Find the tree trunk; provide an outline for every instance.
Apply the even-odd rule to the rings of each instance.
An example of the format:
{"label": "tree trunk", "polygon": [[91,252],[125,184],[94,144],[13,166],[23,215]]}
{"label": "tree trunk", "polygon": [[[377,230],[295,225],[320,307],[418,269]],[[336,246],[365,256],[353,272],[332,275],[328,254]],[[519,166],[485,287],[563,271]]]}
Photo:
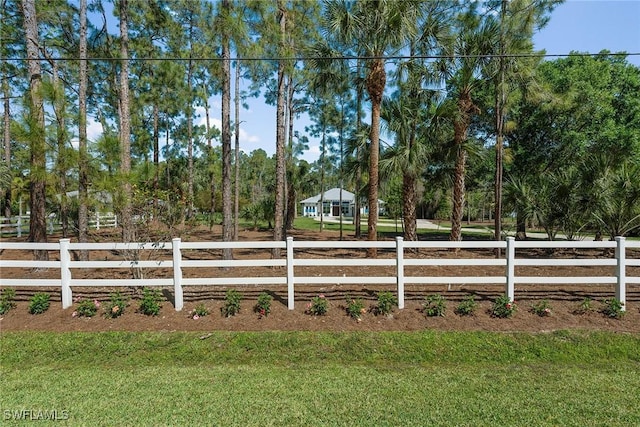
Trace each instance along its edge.
{"label": "tree trunk", "polygon": [[[233,239],[232,195],[231,180],[231,142],[230,109],[231,86],[230,79],[230,41],[225,29],[223,29],[222,40],[222,57],[223,61],[222,74],[222,132],[221,136],[222,148],[222,187],[223,209],[223,241],[228,242]],[[227,260],[232,259],[233,254],[230,248],[223,249],[223,259]],[[222,0],[223,13],[228,14],[230,6],[229,0]]]}
{"label": "tree trunk", "polygon": [[188,104],[186,113],[187,125],[187,132],[188,146],[187,150],[188,162],[188,173],[187,206],[187,218],[191,219],[194,213],[194,173],[193,150],[193,109],[192,105],[193,101],[192,95],[193,89],[192,85],[193,63],[191,59],[191,50],[189,51],[190,58],[188,62],[187,82],[188,90]]}
{"label": "tree trunk", "polygon": [[131,161],[130,150],[130,128],[131,124],[130,115],[129,87],[128,36],[128,0],[120,0],[120,56],[121,60],[120,83],[120,143],[121,149],[120,158],[121,162],[122,196],[123,197],[120,216],[120,221],[122,225],[122,237],[124,242],[131,242],[135,241],[135,232],[132,220],[132,188],[130,180]]}
{"label": "tree trunk", "polygon": [[323,111],[322,128],[322,133],[320,159],[319,158],[320,164],[320,208],[319,212],[320,216],[320,232],[322,233],[324,226],[324,203],[325,181],[325,170],[324,163],[325,165],[326,141],[326,129],[324,115]]}
{"label": "tree trunk", "polygon": [[[368,240],[373,241],[377,240],[378,202],[378,198],[379,172],[378,168],[379,160],[379,149],[380,115],[382,98],[386,81],[386,73],[384,67],[384,61],[381,59],[375,59],[371,61],[369,72],[366,78],[365,84],[371,100],[372,110],[370,138],[369,179],[369,190],[368,203],[369,207],[368,224]],[[368,252],[368,256],[373,257],[377,257],[377,248],[369,248]]]}
{"label": "tree trunk", "polygon": [[287,138],[288,142],[287,157],[286,186],[287,184],[286,199],[285,230],[292,230],[296,211],[296,181],[293,144],[294,117],[295,113],[294,100],[294,86],[291,78],[290,77],[288,87],[288,98],[287,102],[288,110],[288,125]]}
{"label": "tree trunk", "polygon": [[417,241],[416,206],[416,179],[410,174],[404,174],[403,179],[403,199],[404,229],[405,239],[411,241]]}
{"label": "tree trunk", "polygon": [[516,240],[526,240],[527,236],[526,235],[526,220],[524,219],[522,214],[518,213],[516,215]]}
{"label": "tree trunk", "polygon": [[158,213],[158,202],[159,180],[159,169],[160,171],[159,157],[159,106],[157,101],[154,101],[153,110],[153,159],[154,167],[153,190],[153,213],[154,219],[157,219]]}
{"label": "tree trunk", "polygon": [[[8,79],[3,79],[2,86],[3,86],[4,102],[4,134],[3,132],[4,146],[5,162],[7,166],[7,170],[11,171],[11,141],[10,122],[11,118],[10,113],[10,89]],[[9,184],[4,195],[4,201],[5,205],[4,210],[4,215],[9,223],[11,221],[12,212],[11,207],[12,200],[11,191],[11,184],[9,181]]]}
{"label": "tree trunk", "polygon": [[[80,0],[80,30],[79,53],[80,60],[79,67],[79,89],[78,93],[79,115],[79,147],[78,172],[79,176],[78,191],[78,238],[80,243],[86,243],[88,240],[88,188],[89,184],[88,173],[87,130],[87,96],[88,80],[87,51],[87,0]],[[88,261],[88,251],[82,250],[80,253],[80,260],[84,261]]]}
{"label": "tree trunk", "polygon": [[63,85],[60,80],[57,63],[54,60],[52,70],[52,83],[54,88],[53,105],[53,110],[56,122],[56,139],[58,155],[57,156],[56,166],[59,182],[60,204],[60,217],[62,229],[62,237],[67,239],[68,235],[69,210],[67,192],[67,177],[66,142],[67,136],[65,115],[66,117],[65,97]]}
{"label": "tree trunk", "polygon": [[[359,240],[362,236],[361,229],[361,205],[360,198],[361,200],[360,190],[362,186],[362,172],[361,168],[362,156],[360,146],[358,143],[356,150],[356,174],[355,179],[356,185],[354,199],[355,197],[354,211],[355,238]],[[356,103],[356,133],[358,136],[362,127],[361,118],[361,107],[363,95],[361,85],[358,85]],[[360,66],[360,62],[358,66]]]}
{"label": "tree trunk", "polygon": [[455,120],[454,127],[454,142],[456,149],[456,157],[454,175],[452,218],[451,219],[452,223],[450,237],[450,241],[462,241],[462,235],[461,231],[465,196],[465,180],[467,153],[464,144],[467,138],[467,133],[470,120],[470,115],[476,107],[474,106],[469,93],[461,93],[458,103],[458,111],[459,117]]}
{"label": "tree trunk", "polygon": [[[417,184],[415,175],[411,172],[405,172],[403,175],[403,186],[402,190],[403,198],[403,226],[405,239],[411,241],[417,241],[416,201]],[[414,116],[411,122],[411,132],[409,136],[409,152],[412,152],[416,144],[417,126],[417,117]],[[417,99],[417,90],[413,89],[408,94],[413,99]],[[413,45],[412,47],[412,55],[413,53]]]}
{"label": "tree trunk", "polygon": [[[284,234],[283,230],[284,226],[285,182],[285,94],[285,65],[284,60],[280,59],[278,63],[277,82],[277,101],[276,124],[276,177],[275,200],[274,225],[274,241],[279,241],[283,240]],[[280,51],[283,53],[286,36],[286,10],[283,0],[278,0],[278,16],[281,34],[281,42]],[[273,258],[280,258],[280,251],[278,247],[273,250]]]}
{"label": "tree trunk", "polygon": [[[506,14],[507,0],[501,0],[500,29],[500,42],[499,69],[498,84],[496,90],[495,112],[496,118],[496,164],[494,190],[495,203],[494,222],[494,236],[495,240],[501,240],[502,236],[501,224],[502,214],[502,196],[504,137],[504,128],[506,96],[505,81],[505,61],[504,56],[506,52],[504,28],[504,22]],[[496,256],[500,256],[500,249],[496,248]]]}
{"label": "tree trunk", "polygon": [[[34,0],[22,0],[26,48],[28,62],[30,102],[30,159],[31,163],[30,178],[30,223],[29,242],[47,242],[46,229],[46,156],[44,112],[43,103],[41,95],[41,69],[38,52],[39,46],[38,24]],[[37,260],[48,260],[48,251],[39,250],[34,253]]]}
{"label": "tree trunk", "polygon": [[457,151],[455,165],[454,179],[453,196],[452,223],[450,237],[450,241],[461,241],[462,239],[461,232],[465,193],[465,173],[467,153],[466,152],[462,145],[457,145]]}
{"label": "tree trunk", "polygon": [[240,91],[239,87],[240,83],[240,78],[241,66],[240,61],[236,61],[235,88],[235,136],[234,134],[235,142],[235,154],[234,159],[235,177],[235,181],[234,185],[235,189],[234,206],[234,225],[233,240],[237,241],[239,233],[239,209],[240,187],[240,145],[239,141],[240,125],[240,115],[239,111],[240,107]]}

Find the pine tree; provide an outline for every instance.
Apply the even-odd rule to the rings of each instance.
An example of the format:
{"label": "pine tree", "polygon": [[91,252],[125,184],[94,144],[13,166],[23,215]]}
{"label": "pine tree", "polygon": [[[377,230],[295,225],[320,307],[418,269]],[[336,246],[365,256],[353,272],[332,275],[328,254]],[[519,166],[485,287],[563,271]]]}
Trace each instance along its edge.
{"label": "pine tree", "polygon": [[[30,115],[29,119],[30,133],[30,159],[31,164],[30,177],[30,223],[29,242],[47,242],[46,227],[46,156],[44,111],[42,96],[42,74],[39,53],[39,34],[35,0],[22,0],[23,23],[25,34],[25,39],[29,78],[29,105]],[[48,252],[43,250],[35,251],[35,255],[38,260],[48,260]]]}

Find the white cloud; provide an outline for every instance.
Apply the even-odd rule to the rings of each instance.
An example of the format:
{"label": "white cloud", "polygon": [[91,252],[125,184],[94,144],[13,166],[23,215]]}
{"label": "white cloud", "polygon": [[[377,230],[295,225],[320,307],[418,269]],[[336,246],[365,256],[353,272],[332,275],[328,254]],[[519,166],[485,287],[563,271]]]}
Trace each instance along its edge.
{"label": "white cloud", "polygon": [[256,144],[260,142],[260,138],[256,135],[252,135],[245,131],[241,126],[239,134],[239,137],[240,143]]}
{"label": "white cloud", "polygon": [[[103,128],[100,122],[97,121],[91,117],[88,117],[87,122],[87,139],[90,141],[94,141],[101,136],[103,132]],[[75,137],[71,139],[72,148],[79,149],[79,137]]]}
{"label": "white cloud", "polygon": [[304,152],[302,158],[303,156],[303,159],[310,163],[311,163],[318,160],[320,156],[320,145],[318,144],[309,144],[309,149]]}
{"label": "white cloud", "polygon": [[[261,137],[246,130],[245,124],[241,121],[240,134],[240,143],[243,149],[250,151],[260,147]],[[91,117],[88,117],[87,124],[87,136],[89,141],[94,141],[101,137],[103,133],[103,128],[100,122]],[[199,106],[194,109],[194,124],[200,126],[206,126],[206,116],[204,107]],[[221,129],[222,125],[220,118],[213,116],[210,108],[210,117],[209,115],[210,126]],[[73,138],[71,142],[74,148],[78,148],[79,143],[78,138]]]}
{"label": "white cloud", "polygon": [[92,118],[88,118],[87,123],[87,136],[88,140],[93,141],[100,137],[101,136],[103,132],[103,128],[100,122],[97,121]]}

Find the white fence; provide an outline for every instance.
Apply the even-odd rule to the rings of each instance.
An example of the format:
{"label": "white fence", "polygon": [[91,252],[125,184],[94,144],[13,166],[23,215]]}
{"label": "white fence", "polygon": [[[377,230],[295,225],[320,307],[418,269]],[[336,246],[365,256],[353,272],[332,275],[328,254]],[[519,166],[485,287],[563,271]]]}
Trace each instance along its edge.
{"label": "white fence", "polygon": [[[21,237],[23,233],[29,233],[30,215],[20,215],[18,216],[9,218],[5,217],[0,217],[0,237],[4,234],[12,234]],[[117,217],[114,213],[101,214],[100,212],[90,216],[88,220],[88,224],[89,228],[97,229],[104,228],[114,228],[118,226]],[[57,217],[52,213],[47,219],[47,231],[49,235],[62,230],[62,225]]]}
{"label": "white fence", "polygon": [[[294,310],[295,285],[358,284],[375,284],[394,285],[397,289],[398,306],[401,310],[405,304],[405,284],[464,284],[471,285],[494,284],[503,285],[505,294],[512,301],[515,297],[516,284],[551,284],[612,285],[616,299],[625,304],[627,284],[640,284],[640,241],[631,241],[619,236],[615,241],[517,241],[511,237],[504,241],[404,241],[400,236],[394,241],[296,241],[290,236],[286,241],[214,242],[183,242],[177,238],[171,242],[157,243],[71,243],[69,239],[63,239],[56,243],[32,243],[0,242],[0,269],[12,268],[27,272],[31,269],[59,269],[59,279],[28,278],[0,278],[0,286],[27,287],[48,286],[60,287],[63,309],[72,306],[72,287],[149,286],[173,287],[175,310],[180,311],[183,307],[183,288],[189,286],[287,285],[288,309]],[[530,267],[605,267],[610,275],[586,276],[516,276],[517,266]],[[95,269],[124,269],[161,269],[165,277],[138,279],[74,278],[71,270],[80,272]],[[412,267],[461,267],[491,267],[500,274],[467,276],[411,275]],[[600,256],[560,258],[535,256],[516,256],[516,251],[522,249],[536,249],[550,251],[562,249],[602,249]],[[491,255],[496,248],[504,251],[504,259],[491,256],[466,258],[444,257],[435,252],[423,257],[419,252],[425,249],[436,251],[461,249],[470,250],[484,250]],[[43,250],[59,252],[59,260],[44,261],[7,259],[4,250]],[[72,251],[101,251],[126,253],[131,259],[79,261],[72,260]],[[224,260],[220,259],[206,259],[197,253],[220,251],[226,248],[243,252],[245,259]],[[207,274],[214,277],[182,277],[185,270],[192,272],[206,267],[213,268],[226,274]],[[384,253],[375,258],[353,256],[353,250],[375,248]],[[329,275],[313,276],[296,275],[296,268],[304,274],[304,267],[319,267]],[[269,256],[255,256],[256,251],[280,249],[285,256],[275,259]],[[341,266],[351,267],[364,274],[359,276],[336,275]],[[268,273],[246,278],[248,272],[258,272],[261,267],[270,268]],[[155,255],[156,259],[141,260],[141,252]],[[241,269],[245,273],[240,275],[227,274]],[[347,250],[343,256],[334,253],[340,250]],[[378,274],[381,267],[387,275]]]}

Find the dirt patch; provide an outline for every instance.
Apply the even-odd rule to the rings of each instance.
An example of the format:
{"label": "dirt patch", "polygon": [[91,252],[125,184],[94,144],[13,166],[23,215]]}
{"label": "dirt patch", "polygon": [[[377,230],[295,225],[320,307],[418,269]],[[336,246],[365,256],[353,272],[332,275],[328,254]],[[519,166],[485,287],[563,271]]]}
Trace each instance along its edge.
{"label": "dirt patch", "polygon": [[[102,308],[94,318],[80,318],[72,316],[75,306],[64,311],[61,307],[59,289],[29,288],[17,288],[17,307],[0,317],[0,331],[38,330],[61,331],[197,331],[228,330],[259,331],[264,330],[357,331],[407,331],[428,329],[445,330],[523,331],[540,332],[563,329],[599,330],[640,333],[640,285],[629,285],[627,291],[627,311],[622,319],[612,319],[599,312],[603,300],[613,296],[613,286],[579,285],[527,285],[515,289],[518,309],[511,319],[492,318],[490,311],[493,301],[504,292],[503,286],[451,285],[405,285],[405,309],[395,309],[391,316],[377,316],[373,314],[378,292],[385,290],[394,291],[394,286],[329,285],[296,286],[296,306],[294,310],[287,310],[287,290],[285,286],[253,287],[235,287],[242,293],[241,312],[232,317],[223,317],[221,313],[226,287],[186,287],[184,291],[185,307],[178,313],[172,303],[172,288],[162,289],[166,299],[158,316],[149,317],[136,312],[139,302],[139,290],[127,288],[74,288],[74,298],[96,299],[102,302],[108,301],[110,292],[119,290],[129,297],[129,305],[124,315],[115,319],[105,319]],[[426,296],[437,293],[443,295],[447,306],[444,317],[427,317],[421,310]],[[39,315],[28,314],[28,300],[35,292],[48,291],[51,295],[51,306],[47,312]],[[325,295],[329,304],[328,313],[322,317],[305,314],[306,303],[319,294]],[[220,231],[200,227],[182,235],[183,241],[220,240]],[[523,275],[585,275],[586,267],[574,267],[552,272],[544,268],[532,267]],[[367,310],[359,322],[346,314],[346,298],[362,299]],[[261,292],[267,292],[273,297],[272,310],[268,316],[260,316],[252,310]],[[467,295],[473,295],[479,306],[473,316],[461,316],[454,313],[456,307]],[[292,232],[296,240],[326,240],[339,238],[337,233],[328,231],[321,232]],[[411,255],[426,257],[485,257],[486,253],[467,251],[456,255],[433,252]],[[550,316],[541,317],[531,312],[532,304],[548,299],[551,310]],[[268,240],[271,236],[270,232],[245,230],[240,240]],[[430,271],[416,272],[441,276],[457,274],[456,267],[431,267]],[[210,314],[195,321],[189,313],[200,303],[206,306]],[[473,274],[502,275],[502,269],[493,267],[473,267]],[[585,298],[591,298],[593,310],[585,314],[577,314],[576,309]],[[95,240],[117,241],[117,235],[104,232],[93,236]],[[332,274],[357,275],[356,267],[342,267]],[[53,272],[45,270],[32,273],[37,277],[49,277]],[[322,274],[308,266],[303,275]],[[2,272],[3,277],[10,277],[21,273],[8,270]],[[318,251],[307,256],[331,256],[328,252]],[[109,274],[119,277],[131,273],[114,271]],[[102,253],[91,255],[108,258],[114,254]],[[355,251],[348,254],[354,257],[365,256]],[[257,271],[253,269],[246,274],[255,275]],[[220,255],[213,250],[211,256],[216,257]],[[544,255],[531,252],[532,257]],[[26,260],[32,254],[24,253]],[[598,270],[589,274],[600,275]],[[17,259],[13,252],[10,259]],[[242,258],[241,253],[233,253]]]}

